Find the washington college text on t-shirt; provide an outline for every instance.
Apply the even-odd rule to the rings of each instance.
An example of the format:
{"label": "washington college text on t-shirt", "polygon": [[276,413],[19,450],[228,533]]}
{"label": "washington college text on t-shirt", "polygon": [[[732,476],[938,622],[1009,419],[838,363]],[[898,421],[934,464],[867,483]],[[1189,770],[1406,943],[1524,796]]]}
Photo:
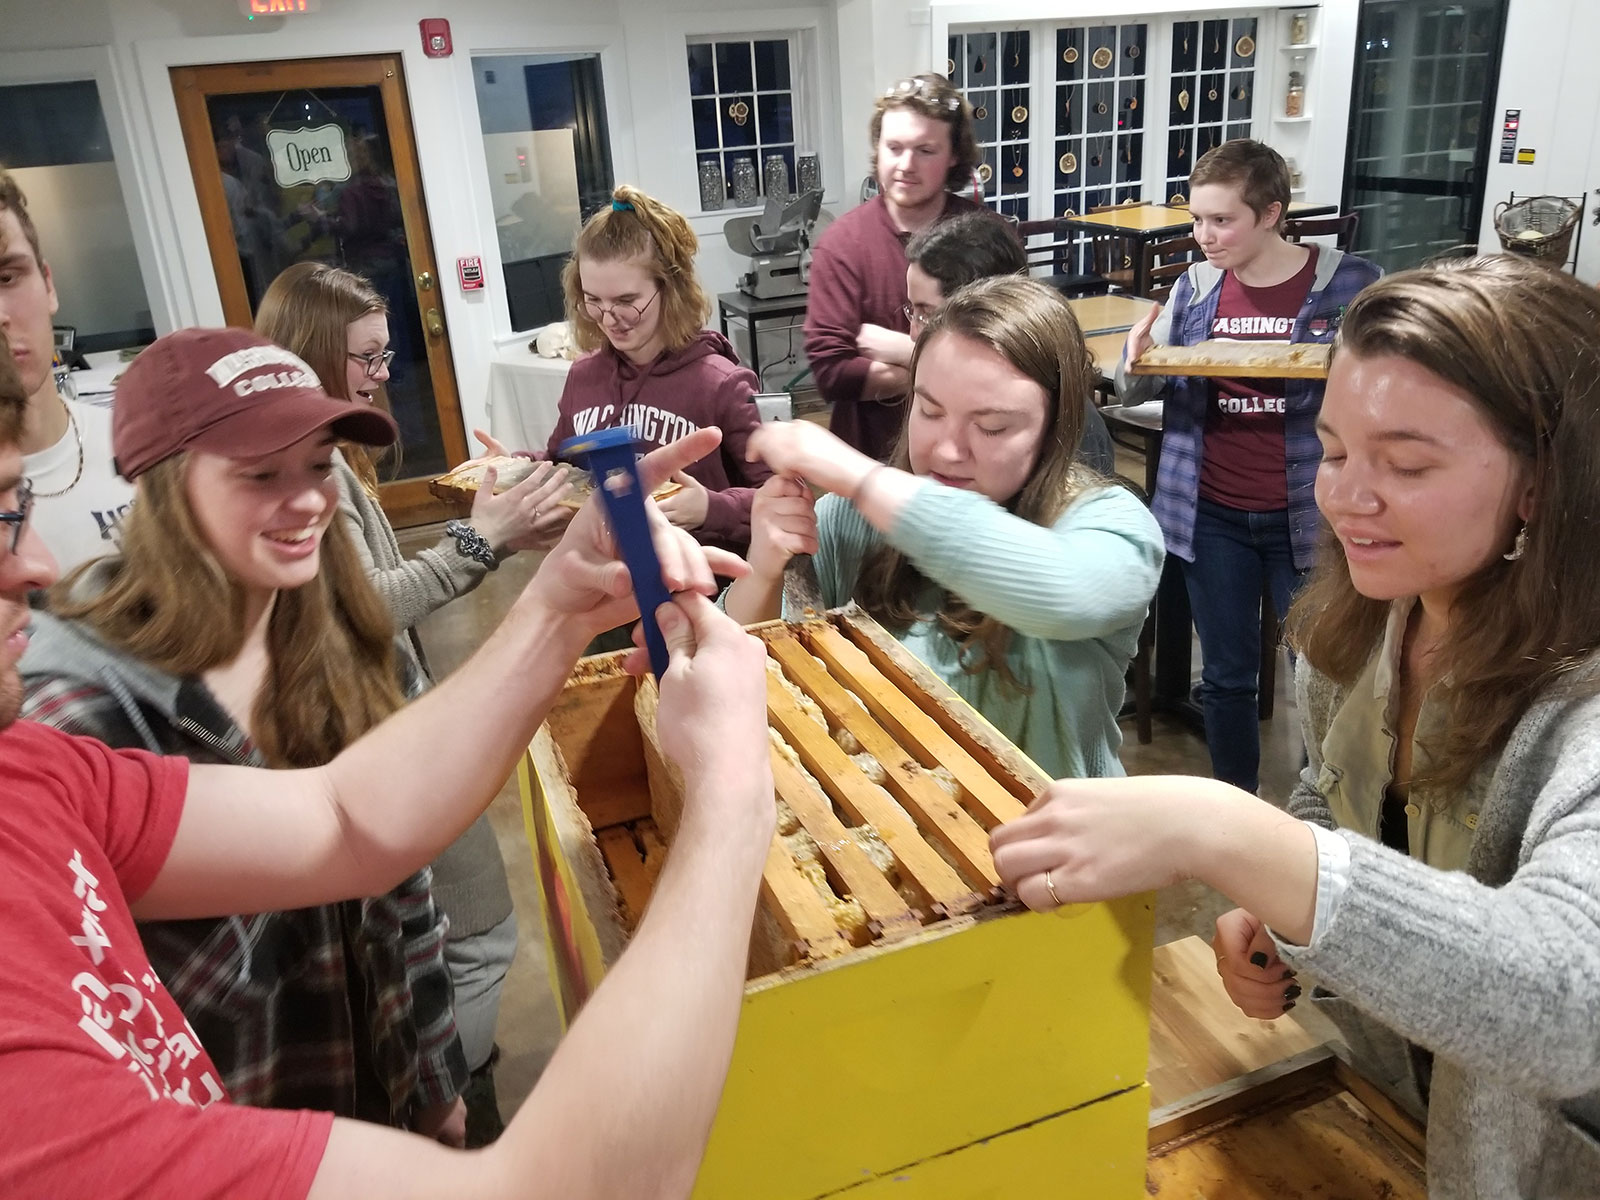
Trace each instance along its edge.
{"label": "washington college text on t-shirt", "polygon": [[333,1119],[329,1115],[241,1108],[225,1102],[217,1071],[167,990],[155,976],[139,941],[128,904],[154,882],[172,845],[184,803],[189,764],[132,751],[120,752],[27,721],[0,730],[0,962],[0,1180],[0,1196],[110,1199],[124,1197],[303,1197],[316,1173]]}
{"label": "washington college text on t-shirt", "polygon": [[[1236,509],[1258,512],[1281,510],[1288,506],[1284,440],[1285,388],[1282,379],[1216,379],[1212,384],[1205,426],[1199,494],[1206,500]],[[1210,336],[1214,339],[1245,341],[1289,341],[1295,321],[1315,280],[1317,249],[1312,246],[1304,267],[1287,281],[1270,287],[1251,287],[1241,283],[1231,270],[1225,274]]]}
{"label": "washington college text on t-shirt", "polygon": [[[24,475],[32,482],[35,500],[31,524],[53,555],[63,575],[83,562],[117,551],[116,528],[135,498],[134,486],[116,474],[112,464],[112,413],[109,408],[75,401],[64,401],[71,419],[66,433],[55,445],[24,458]],[[82,446],[82,468],[79,472],[79,441]]]}

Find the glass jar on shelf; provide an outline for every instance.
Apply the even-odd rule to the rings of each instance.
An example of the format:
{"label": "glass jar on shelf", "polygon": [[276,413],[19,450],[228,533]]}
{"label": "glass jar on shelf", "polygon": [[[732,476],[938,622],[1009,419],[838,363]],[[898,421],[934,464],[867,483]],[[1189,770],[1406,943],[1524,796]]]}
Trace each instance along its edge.
{"label": "glass jar on shelf", "polygon": [[1285,98],[1284,116],[1288,118],[1299,118],[1305,116],[1305,56],[1295,56],[1292,61]]}
{"label": "glass jar on shelf", "polygon": [[1297,163],[1296,158],[1288,157],[1285,161],[1288,170],[1291,190],[1297,192],[1303,190],[1303,174]]}
{"label": "glass jar on shelf", "polygon": [[1289,30],[1289,43],[1296,46],[1305,45],[1310,41],[1310,16],[1308,12],[1298,11],[1291,14]]}

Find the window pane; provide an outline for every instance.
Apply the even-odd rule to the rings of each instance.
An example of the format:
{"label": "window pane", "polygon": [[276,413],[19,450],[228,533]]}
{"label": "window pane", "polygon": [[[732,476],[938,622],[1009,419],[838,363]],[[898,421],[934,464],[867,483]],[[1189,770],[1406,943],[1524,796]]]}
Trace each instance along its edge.
{"label": "window pane", "polygon": [[702,150],[714,150],[719,148],[718,124],[717,119],[718,103],[715,98],[691,100],[692,107],[696,149]]}
{"label": "window pane", "polygon": [[688,45],[688,63],[691,95],[697,96],[712,95],[715,91],[713,46],[708,43]]}
{"label": "window pane", "polygon": [[747,42],[716,43],[717,91],[724,95],[754,91],[754,80],[751,62],[751,44]]}
{"label": "window pane", "polygon": [[792,98],[787,94],[758,96],[758,104],[760,140],[765,143],[793,142],[793,130]]}
{"label": "window pane", "polygon": [[775,90],[788,90],[791,86],[789,55],[789,43],[785,40],[756,41],[754,48],[757,89],[762,91]]}

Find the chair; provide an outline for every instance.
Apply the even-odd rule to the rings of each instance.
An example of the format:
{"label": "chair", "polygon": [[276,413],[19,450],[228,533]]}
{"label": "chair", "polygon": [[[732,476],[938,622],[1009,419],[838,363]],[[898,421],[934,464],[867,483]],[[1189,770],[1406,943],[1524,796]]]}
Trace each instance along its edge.
{"label": "chair", "polygon": [[[1108,280],[1112,286],[1124,291],[1131,291],[1135,274],[1132,255],[1138,252],[1137,242],[1113,232],[1105,235],[1094,235],[1092,241],[1094,270]],[[1115,204],[1092,206],[1088,209],[1091,215],[1151,205],[1149,200],[1128,200]]]}
{"label": "chair", "polygon": [[1200,254],[1199,245],[1190,234],[1147,242],[1142,250],[1145,285],[1144,295],[1151,300],[1165,303],[1176,282]]}
{"label": "chair", "polygon": [[[1040,278],[1068,298],[1106,294],[1110,289],[1110,281],[1096,273],[1062,271],[1063,261],[1068,254],[1076,254],[1087,238],[1082,232],[1065,228],[1059,219],[1018,222],[1016,230],[1023,243],[1029,268],[1042,267],[1052,272]],[[1044,245],[1030,246],[1029,239],[1036,236],[1046,236],[1054,239]]]}
{"label": "chair", "polygon": [[1298,243],[1309,237],[1334,237],[1336,246],[1340,251],[1349,252],[1353,249],[1360,222],[1360,213],[1352,211],[1337,216],[1314,218],[1288,218],[1285,223],[1284,236],[1286,240]]}

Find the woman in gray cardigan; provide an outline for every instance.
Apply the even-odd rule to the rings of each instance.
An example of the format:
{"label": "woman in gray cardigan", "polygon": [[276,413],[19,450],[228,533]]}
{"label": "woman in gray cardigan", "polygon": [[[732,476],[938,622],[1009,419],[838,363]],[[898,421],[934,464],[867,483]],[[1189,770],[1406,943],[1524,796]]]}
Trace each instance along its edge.
{"label": "woman in gray cardigan", "polygon": [[1438,1197],[1571,1197],[1600,1195],[1600,554],[1600,292],[1529,261],[1500,256],[1409,271],[1372,285],[1350,306],[1339,333],[1318,430],[1324,447],[1315,498],[1330,527],[1312,581],[1291,613],[1291,639],[1301,652],[1297,685],[1309,763],[1284,812],[1222,783],[1184,778],[1075,781],[1053,785],[1047,802],[994,834],[997,868],[1026,904],[1041,909],[1199,878],[1243,905],[1217,921],[1218,970],[1230,995],[1247,1015],[1270,1020],[1305,998],[1336,1020],[1359,1066],[1428,1123],[1429,1194]]}
{"label": "woman in gray cardigan", "polygon": [[[422,678],[430,677],[415,626],[423,617],[476,587],[508,555],[524,549],[547,549],[558,540],[570,516],[556,503],[570,490],[560,467],[541,463],[528,478],[500,495],[483,488],[468,520],[449,523],[440,542],[407,560],[379,503],[376,471],[364,448],[348,447],[333,456],[341,518],[351,533],[369,580],[388,608]],[[516,949],[517,932],[511,897],[496,838],[485,814],[433,864],[435,901],[449,921],[446,957],[454,986],[457,1027],[474,1079],[467,1092],[469,1145],[481,1144],[499,1132],[491,1072],[500,990]],[[330,395],[364,406],[389,377],[388,322],[385,301],[365,278],[323,263],[302,262],[283,271],[264,293],[256,319],[257,331],[302,357],[317,373]]]}

